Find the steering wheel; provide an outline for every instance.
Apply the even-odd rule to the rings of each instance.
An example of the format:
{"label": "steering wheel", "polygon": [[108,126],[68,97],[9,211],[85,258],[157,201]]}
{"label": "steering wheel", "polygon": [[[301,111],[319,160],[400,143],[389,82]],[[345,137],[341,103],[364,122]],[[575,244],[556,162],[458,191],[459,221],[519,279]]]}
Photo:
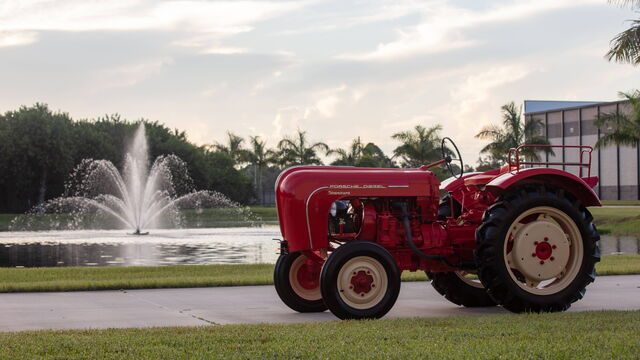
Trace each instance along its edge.
{"label": "steering wheel", "polygon": [[[451,138],[447,137],[442,138],[441,146],[442,156],[446,161],[445,163],[447,168],[454,178],[458,179],[461,178],[464,172],[463,167],[463,162],[459,151],[456,145]],[[459,172],[456,172],[456,168],[459,161]],[[456,162],[456,166],[452,166],[451,162]],[[456,157],[452,158],[450,154],[454,155]],[[450,145],[453,149],[453,150],[449,147]]]}

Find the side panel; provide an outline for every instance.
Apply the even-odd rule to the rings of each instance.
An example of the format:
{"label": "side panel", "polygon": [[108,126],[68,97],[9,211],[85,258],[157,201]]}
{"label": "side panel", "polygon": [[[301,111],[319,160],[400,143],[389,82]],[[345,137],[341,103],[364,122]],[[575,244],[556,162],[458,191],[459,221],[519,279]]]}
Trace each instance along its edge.
{"label": "side panel", "polygon": [[[564,126],[563,130],[564,138],[564,145],[575,146],[580,146],[580,126],[579,122],[580,110],[575,109],[573,110],[568,110],[564,111]],[[580,162],[580,152],[575,149],[569,148],[564,149],[564,161],[573,163]],[[576,166],[565,166],[564,170],[579,177],[580,168]]]}
{"label": "side panel", "polygon": [[[615,145],[610,145],[599,150],[601,171],[600,174],[600,189],[601,187],[600,197],[605,200],[618,200],[618,160],[619,162],[617,146]],[[600,109],[601,113],[615,113],[616,109],[616,105],[608,105],[606,106],[601,106]],[[613,130],[613,126],[601,128],[601,136],[611,132]]]}
{"label": "side panel", "polygon": [[[287,168],[280,173],[277,178],[275,183],[276,203],[276,208],[277,214],[279,219],[283,219],[283,215],[281,211],[282,207],[279,202],[278,190],[282,181],[290,174],[297,171],[312,170],[317,170],[320,168],[328,170],[347,170],[352,169],[355,167],[345,166],[334,166],[336,167],[324,166],[301,165],[297,166],[294,166]],[[283,221],[279,221],[281,233],[284,238],[286,238],[284,225],[283,227]]]}
{"label": "side panel", "polygon": [[[563,111],[557,111],[555,112],[549,112],[547,116],[548,126],[548,139],[551,145],[559,146],[563,145],[563,132],[564,128],[563,123]],[[553,154],[549,154],[548,157],[549,162],[564,162],[564,149],[560,148],[553,148]],[[560,165],[551,165],[550,168],[561,170],[564,168]]]}
{"label": "side panel", "polygon": [[[597,116],[597,107],[590,107],[582,110],[582,124],[581,128],[582,134],[582,144],[592,146],[598,141],[598,129],[594,123]],[[599,168],[600,161],[599,156],[600,151],[595,150],[592,152],[591,171],[592,176],[599,176],[600,169]],[[600,182],[593,190],[601,197]]]}

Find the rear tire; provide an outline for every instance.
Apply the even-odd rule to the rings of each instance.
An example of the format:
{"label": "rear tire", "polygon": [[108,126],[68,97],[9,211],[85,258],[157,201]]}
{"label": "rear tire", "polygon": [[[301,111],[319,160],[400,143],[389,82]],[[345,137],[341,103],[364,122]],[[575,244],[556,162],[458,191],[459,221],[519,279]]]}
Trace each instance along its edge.
{"label": "rear tire", "polygon": [[[464,278],[464,274],[458,271],[453,272],[437,273],[426,272],[427,276],[431,279],[431,284],[436,291],[454,304],[467,307],[484,307],[495,306],[496,302],[489,296],[479,280],[474,281],[470,279]],[[451,198],[451,195],[448,194],[441,199],[438,210],[438,220],[445,221],[450,217],[457,218],[461,215],[462,211],[461,204],[456,200]],[[453,202],[453,215],[451,208]]]}
{"label": "rear tire", "polygon": [[586,286],[595,280],[595,263],[601,259],[597,243],[599,236],[588,210],[571,195],[561,189],[549,186],[532,184],[516,188],[504,194],[485,212],[483,223],[476,231],[477,247],[475,254],[479,270],[479,278],[490,296],[498,303],[512,312],[541,312],[564,311],[584,296]]}
{"label": "rear tire", "polygon": [[338,247],[329,257],[322,268],[321,279],[321,292],[325,303],[331,312],[340,319],[355,319],[378,318],[382,317],[392,308],[396,301],[400,290],[400,272],[392,255],[383,247],[375,243],[366,241],[352,241]]}
{"label": "rear tire", "polygon": [[480,282],[465,278],[465,273],[456,271],[454,272],[432,273],[427,272],[427,276],[431,279],[431,283],[434,289],[448,300],[457,305],[468,307],[485,307],[496,306],[496,302],[488,295],[486,290]]}
{"label": "rear tire", "polygon": [[306,266],[307,257],[299,252],[294,252],[280,255],[276,263],[274,273],[274,282],[276,290],[281,300],[289,307],[295,311],[304,313],[309,312],[322,312],[327,309],[322,299],[319,284],[319,276],[321,264],[313,264],[309,273]]}

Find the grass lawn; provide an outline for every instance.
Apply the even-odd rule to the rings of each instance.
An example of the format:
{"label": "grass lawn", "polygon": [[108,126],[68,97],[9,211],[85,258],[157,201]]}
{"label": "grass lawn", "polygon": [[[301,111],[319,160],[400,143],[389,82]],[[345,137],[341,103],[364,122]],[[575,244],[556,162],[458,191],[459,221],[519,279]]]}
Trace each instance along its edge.
{"label": "grass lawn", "polygon": [[18,214],[0,214],[0,231],[7,231],[11,222]]}
{"label": "grass lawn", "polygon": [[250,208],[251,212],[259,217],[264,221],[278,221],[277,213],[276,208],[275,206],[250,206]]}
{"label": "grass lawn", "polygon": [[608,206],[640,206],[640,200],[602,200],[603,205]]}
{"label": "grass lawn", "polygon": [[[237,265],[191,265],[148,267],[108,267],[94,268],[78,267],[44,268],[0,268],[0,292],[41,291],[115,290],[122,289],[161,288],[253,285],[272,284],[273,264],[259,264],[251,265],[239,264]],[[597,264],[597,270],[600,275],[629,274],[640,274],[640,255],[612,255],[603,257],[601,262]],[[402,276],[403,281],[425,281],[428,277],[422,272],[404,272]]]}
{"label": "grass lawn", "polygon": [[608,235],[625,236],[627,235],[640,236],[640,208],[636,207],[604,208],[595,207],[589,208],[594,218],[594,221],[601,235]]}
{"label": "grass lawn", "polygon": [[616,311],[549,314],[523,314],[411,319],[388,319],[368,321],[337,321],[314,323],[208,326],[198,327],[175,327],[138,329],[39,331],[0,333],[0,359],[36,358],[41,359],[199,359],[208,358],[271,359],[275,358],[318,359],[364,358],[401,359],[637,359],[640,352],[640,311],[617,312]]}

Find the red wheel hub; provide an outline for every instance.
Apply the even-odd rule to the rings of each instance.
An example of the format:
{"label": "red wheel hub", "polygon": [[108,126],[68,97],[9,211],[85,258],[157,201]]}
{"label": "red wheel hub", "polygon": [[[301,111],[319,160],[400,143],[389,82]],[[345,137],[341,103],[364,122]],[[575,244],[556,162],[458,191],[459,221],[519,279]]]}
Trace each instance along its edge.
{"label": "red wheel hub", "polygon": [[316,262],[308,260],[307,262],[298,269],[296,276],[299,284],[304,288],[308,290],[316,289],[319,285],[321,267],[322,265]]}
{"label": "red wheel hub", "polygon": [[374,277],[367,273],[363,270],[359,270],[351,279],[351,283],[353,291],[360,294],[368,293],[374,285],[373,284]]}
{"label": "red wheel hub", "polygon": [[545,241],[546,242],[541,242],[537,244],[535,249],[535,253],[538,258],[542,260],[545,260],[551,257],[552,251],[553,253],[552,247],[549,243]]}

